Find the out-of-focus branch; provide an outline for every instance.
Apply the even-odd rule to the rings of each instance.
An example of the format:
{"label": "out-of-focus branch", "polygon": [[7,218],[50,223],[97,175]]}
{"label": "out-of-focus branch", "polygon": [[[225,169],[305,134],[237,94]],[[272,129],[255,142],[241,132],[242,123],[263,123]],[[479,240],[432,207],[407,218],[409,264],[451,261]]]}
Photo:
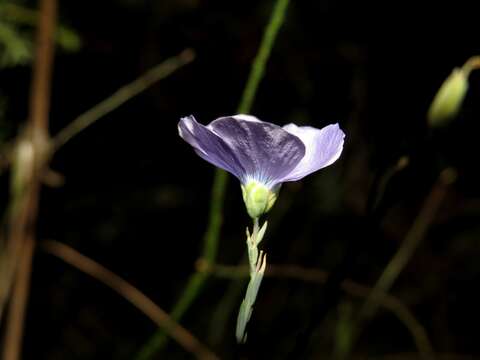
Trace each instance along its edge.
{"label": "out-of-focus branch", "polygon": [[163,310],[150,299],[135,287],[108,269],[70,247],[59,242],[50,240],[42,243],[42,248],[47,252],[55,256],[84,273],[89,275],[104,284],[123,297],[143,313],[158,326],[166,330],[179,344],[196,357],[200,359],[218,359],[218,357],[207,348],[189,332],[177,323]]}
{"label": "out-of-focus branch", "polygon": [[0,172],[10,165],[12,169],[12,185],[11,198],[9,203],[8,234],[0,249],[0,319],[9,296],[11,298],[5,335],[3,354],[3,360],[17,360],[20,356],[24,318],[29,289],[31,266],[35,239],[34,231],[37,215],[38,201],[41,184],[48,172],[48,162],[53,153],[76,135],[105,115],[184,65],[190,63],[195,57],[193,50],[188,49],[151,69],[131,83],[117,90],[114,94],[80,116],[58,133],[55,138],[50,139],[48,133],[48,117],[50,105],[50,92],[54,50],[54,34],[56,26],[57,0],[42,0],[41,2],[37,40],[37,48],[33,70],[29,119],[25,130],[12,142],[2,147],[0,157]]}
{"label": "out-of-focus branch", "polygon": [[[386,293],[381,293],[378,297],[379,305],[389,310],[396,315],[399,320],[404,324],[411,334],[414,341],[418,349],[421,354],[432,354],[432,347],[427,334],[424,328],[404,304],[395,297]],[[325,284],[329,276],[328,272],[317,269],[309,269],[294,265],[275,265],[269,264],[265,273],[266,277],[289,278],[304,281]],[[210,273],[218,277],[227,278],[244,278],[248,276],[249,272],[248,266],[232,266],[215,264],[211,264],[202,259],[197,262],[197,271]],[[346,279],[340,285],[342,290],[349,295],[360,298],[367,298],[373,289],[348,279]]]}
{"label": "out-of-focus branch", "polygon": [[54,46],[54,34],[57,22],[57,0],[44,0],[40,2],[41,6],[37,36],[37,47],[33,73],[30,101],[30,119],[35,129],[48,132],[48,117],[50,106],[51,80],[53,68]]}
{"label": "out-of-focus branch", "polygon": [[193,50],[187,49],[178,55],[167,60],[148,71],[137,79],[121,88],[109,97],[78,117],[57,134],[52,140],[48,137],[48,120],[53,54],[53,37],[56,21],[56,0],[43,0],[41,4],[37,45],[37,51],[34,66],[30,104],[30,112],[29,121],[25,130],[15,141],[4,147],[0,159],[0,171],[10,165],[15,178],[12,178],[13,189],[9,207],[11,213],[8,223],[9,232],[7,242],[2,244],[0,263],[1,276],[0,297],[0,316],[11,290],[13,291],[2,357],[6,360],[17,360],[20,355],[25,306],[27,301],[30,278],[31,261],[34,245],[27,242],[34,241],[34,225],[36,221],[40,184],[46,171],[49,158],[62,146],[72,138],[99,119],[160,80],[168,76],[181,67],[193,61],[195,56]]}
{"label": "out-of-focus branch", "polygon": [[425,201],[421,210],[394,256],[387,265],[384,270],[366,301],[361,311],[361,317],[367,319],[373,316],[379,304],[378,299],[379,294],[389,292],[393,284],[411,258],[420,243],[424,237],[436,214],[446,194],[448,187],[456,180],[456,172],[450,168],[442,171],[428,196]]}
{"label": "out-of-focus branch", "polygon": [[36,41],[36,50],[31,87],[29,117],[25,131],[19,136],[16,142],[12,164],[12,179],[9,208],[10,213],[8,225],[7,256],[8,278],[7,293],[11,284],[12,290],[6,327],[3,355],[3,360],[16,360],[20,358],[26,307],[29,294],[32,260],[35,240],[34,230],[38,212],[38,205],[40,189],[40,175],[48,162],[49,154],[48,119],[50,104],[50,91],[54,52],[54,32],[56,27],[57,13],[57,0],[41,0],[39,22]]}
{"label": "out-of-focus branch", "polygon": [[[120,88],[107,98],[74,119],[71,123],[61,130],[51,140],[51,149],[52,153],[60,148],[74,137],[100,119],[132,98],[138,95],[157,82],[167,77],[182,67],[192,62],[195,57],[195,52],[191,49],[187,48],[178,55],[170,58],[152,68],[140,76],[132,82]],[[0,173],[4,171],[12,162],[12,157],[14,156],[16,143],[3,144],[0,150]]]}
{"label": "out-of-focus branch", "polygon": [[[388,293],[398,277],[412,257],[420,243],[424,238],[428,229],[432,223],[446,195],[448,188],[456,179],[456,171],[448,167],[440,173],[436,182],[425,200],[419,213],[394,256],[387,265],[365,301],[365,302],[359,313],[358,320],[353,335],[352,345],[356,341],[365,323],[373,317],[381,303],[382,294]],[[423,359],[435,359],[433,348],[430,348],[428,352],[421,353]]]}
{"label": "out-of-focus branch", "polygon": [[192,49],[186,49],[178,55],[170,58],[159,64],[142,75],[130,83],[120,88],[110,96],[79,116],[57,134],[53,139],[53,146],[55,150],[61,147],[75,136],[104,116],[117,108],[124,103],[142,92],[160,80],[165,78],[180,68],[192,62],[196,56]]}
{"label": "out-of-focus branch", "polygon": [[251,71],[242,95],[238,110],[239,113],[246,113],[250,112],[254,100],[260,83],[264,75],[266,65],[279,31],[284,21],[289,3],[289,0],[277,0],[271,15],[270,20],[266,28],[258,51],[252,65]]}

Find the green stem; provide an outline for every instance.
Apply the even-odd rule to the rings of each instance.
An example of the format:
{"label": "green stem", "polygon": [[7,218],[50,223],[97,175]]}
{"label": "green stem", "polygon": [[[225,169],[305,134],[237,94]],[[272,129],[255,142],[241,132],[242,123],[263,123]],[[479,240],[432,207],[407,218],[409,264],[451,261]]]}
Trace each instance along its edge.
{"label": "green stem", "polygon": [[204,236],[203,258],[208,262],[211,263],[215,261],[218,250],[218,241],[223,220],[223,206],[228,177],[226,172],[220,169],[216,169],[213,182],[210,205],[210,209],[207,229]]}
{"label": "green stem", "polygon": [[265,30],[263,38],[258,52],[252,66],[251,71],[238,108],[238,113],[248,113],[250,110],[260,82],[264,74],[265,66],[269,57],[279,30],[284,21],[284,19],[289,2],[289,0],[277,0],[271,16],[270,21]]}
{"label": "green stem", "polygon": [[190,49],[185,49],[178,55],[170,58],[149,70],[129,84],[123,86],[108,97],[76,118],[58,133],[53,140],[53,146],[56,151],[70,140],[100,119],[126,102],[144,91],[155,83],[171,74],[181,67],[193,61],[195,57],[194,51]]}
{"label": "green stem", "polygon": [[[252,64],[248,79],[237,110],[238,113],[249,113],[260,82],[264,74],[265,66],[276,38],[279,30],[284,20],[288,5],[289,0],[277,0],[271,15],[270,20],[265,30],[257,55]],[[202,256],[208,263],[214,263],[218,249],[218,242],[222,220],[223,206],[228,177],[225,171],[216,169],[212,188],[209,217],[207,229],[204,238],[204,244]],[[208,275],[204,273],[195,273],[190,278],[185,289],[173,309],[171,315],[174,320],[179,321],[200,293],[204,286]],[[158,329],[156,333],[151,337],[141,349],[137,355],[136,360],[145,360],[150,358],[165,346],[167,339],[164,330]]]}
{"label": "green stem", "polygon": [[245,296],[240,306],[239,313],[237,319],[236,333],[237,343],[245,343],[247,338],[247,331],[246,329],[253,311],[253,306],[256,300],[261,283],[264,275],[266,263],[266,255],[257,248],[263,237],[267,222],[261,230],[259,228],[259,222],[258,217],[253,219],[253,229],[251,235],[247,233],[247,245],[250,269],[250,276],[248,286],[247,285]]}
{"label": "green stem", "polygon": [[448,168],[441,172],[436,183],[425,201],[421,210],[394,256],[387,265],[379,278],[360,312],[361,319],[370,319],[378,309],[380,296],[383,293],[388,293],[398,277],[410,260],[421,242],[424,238],[430,225],[431,225],[438,210],[446,194],[448,186],[455,181],[456,176],[454,170]]}

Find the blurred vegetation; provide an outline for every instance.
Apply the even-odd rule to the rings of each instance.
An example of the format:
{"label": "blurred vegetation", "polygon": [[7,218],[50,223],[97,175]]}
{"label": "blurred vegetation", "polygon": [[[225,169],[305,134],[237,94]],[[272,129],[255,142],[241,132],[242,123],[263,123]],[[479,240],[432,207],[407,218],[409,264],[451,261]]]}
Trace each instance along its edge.
{"label": "blurred vegetation", "polygon": [[[480,292],[474,285],[480,280],[479,243],[480,196],[477,151],[480,82],[477,72],[470,72],[447,108],[439,108],[448,120],[435,127],[427,112],[450,73],[480,51],[474,7],[467,1],[453,7],[436,3],[375,4],[345,1],[292,2],[272,53],[251,112],[262,120],[283,124],[290,122],[318,127],[338,121],[347,133],[345,152],[337,164],[301,182],[284,185],[269,219],[269,232],[263,242],[273,272],[263,282],[251,323],[246,347],[235,346],[234,330],[244,274],[236,267],[244,251],[244,227],[248,221],[236,180],[227,187],[217,259],[210,269],[198,261],[208,214],[214,168],[202,161],[177,137],[176,123],[181,116],[193,114],[203,123],[235,111],[274,1],[236,2],[186,0],[176,1],[87,0],[80,2],[60,2],[60,25],[56,38],[58,49],[52,86],[51,130],[52,134],[154,65],[188,47],[196,50],[196,61],[111,113],[68,143],[52,160],[51,167],[66,177],[62,187],[43,189],[37,229],[40,248],[36,251],[24,346],[24,359],[132,359],[158,328],[110,290],[41,250],[41,240],[55,239],[94,259],[139,288],[164,310],[172,311],[192,273],[210,272],[203,291],[180,322],[223,359],[246,358],[418,359],[432,356],[428,351],[418,354],[426,337],[435,352],[434,359],[474,359],[479,357],[478,332]],[[0,10],[0,141],[12,140],[26,117],[36,18],[36,1],[1,1]],[[412,243],[394,276],[387,276],[387,298],[372,297],[372,290],[399,250]],[[152,358],[180,359],[189,356],[173,341]],[[371,316],[360,318],[368,298],[376,304]],[[2,203],[6,205],[8,176],[2,175]],[[442,182],[444,170],[455,175],[455,181]],[[459,26],[446,26],[452,19],[462,19]]]}
{"label": "blurred vegetation", "polygon": [[[34,54],[34,48],[33,44],[38,17],[38,12],[25,5],[25,1],[7,1],[0,2],[0,69],[13,67],[30,65]],[[57,29],[56,40],[58,47],[62,50],[68,52],[78,52],[81,47],[81,38],[73,29],[60,23]],[[13,134],[13,128],[11,122],[7,122],[6,115],[8,104],[8,95],[4,91],[0,96],[0,142]]]}
{"label": "blurred vegetation", "polygon": [[[3,1],[0,5],[0,68],[21,65],[25,65],[31,62],[33,55],[33,47],[34,33],[38,17],[38,12],[15,2]],[[60,24],[57,30],[56,38],[57,44],[62,50],[73,52],[78,51],[81,46],[81,40],[78,34],[71,28]]]}

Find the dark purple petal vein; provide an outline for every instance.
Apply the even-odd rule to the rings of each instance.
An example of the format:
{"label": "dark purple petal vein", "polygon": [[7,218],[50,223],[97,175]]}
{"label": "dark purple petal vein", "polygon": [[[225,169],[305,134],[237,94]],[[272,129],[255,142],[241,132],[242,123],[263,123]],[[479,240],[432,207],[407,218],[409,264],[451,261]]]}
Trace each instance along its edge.
{"label": "dark purple petal vein", "polygon": [[245,170],[234,152],[227,144],[227,143],[209,129],[201,124],[198,123],[192,115],[181,119],[178,125],[179,135],[188,143],[192,146],[197,154],[205,160],[216,166],[221,168],[229,172],[241,180],[242,180]]}
{"label": "dark purple petal vein", "polygon": [[282,178],[291,172],[305,155],[305,147],[302,141],[298,137],[287,132],[279,126],[273,124],[260,121],[248,121],[237,118],[229,117],[223,117],[217,119],[206,127],[222,138],[222,139],[236,156],[245,171],[245,177],[252,178],[262,182],[271,186],[278,184]]}

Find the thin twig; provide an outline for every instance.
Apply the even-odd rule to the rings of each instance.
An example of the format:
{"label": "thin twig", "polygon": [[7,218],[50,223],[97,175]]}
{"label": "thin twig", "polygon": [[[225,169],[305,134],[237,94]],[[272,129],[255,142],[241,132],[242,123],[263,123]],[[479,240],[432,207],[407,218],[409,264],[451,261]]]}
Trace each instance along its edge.
{"label": "thin twig", "polygon": [[[352,337],[349,352],[344,354],[344,358],[350,355],[354,345],[366,323],[373,317],[379,306],[383,304],[382,300],[385,294],[389,292],[394,283],[409,261],[417,248],[425,236],[427,231],[434,219],[447,192],[448,186],[452,184],[456,179],[456,173],[454,169],[449,168],[442,171],[432,189],[425,200],[419,213],[406,235],[404,240],[395,254],[385,268],[380,277],[368,295],[362,307],[359,312],[351,337]],[[419,347],[419,357],[422,359],[435,359],[436,355],[434,353],[433,348],[430,344],[428,347],[422,347],[424,350]]]}
{"label": "thin twig", "polygon": [[396,253],[387,265],[374,287],[370,295],[367,299],[360,313],[362,318],[371,318],[377,309],[378,303],[378,293],[389,293],[393,284],[413,255],[418,246],[424,237],[436,214],[446,194],[448,186],[454,182],[456,177],[454,170],[450,169],[445,169],[439,176],[436,183],[427,197],[421,210]]}
{"label": "thin twig", "polygon": [[54,47],[54,35],[57,22],[57,0],[42,0],[41,4],[38,33],[37,38],[37,44],[36,59],[34,67],[30,101],[30,119],[33,123],[34,128],[48,131],[48,117],[50,105],[51,81],[53,65]]}
{"label": "thin twig", "polygon": [[[447,192],[448,186],[452,184],[456,179],[456,172],[449,168],[442,171],[432,189],[424,202],[420,211],[406,235],[404,240],[393,257],[387,265],[366,300],[359,313],[355,331],[354,330],[352,343],[354,343],[360,334],[365,323],[373,317],[380,305],[382,294],[388,293],[398,277],[412,257],[420,243],[424,238],[428,229],[433,221]],[[431,352],[421,353],[423,359],[434,359],[433,348]]]}
{"label": "thin twig", "polygon": [[[238,113],[249,113],[250,111],[261,80],[263,78],[265,67],[278,34],[279,30],[283,23],[289,2],[289,0],[277,0],[275,4],[268,23],[265,29],[260,46],[252,65],[246,85],[237,110]],[[210,262],[214,263],[218,249],[218,243],[222,221],[223,206],[227,185],[228,177],[226,172],[220,169],[216,169],[215,171],[211,194],[208,224],[203,239],[204,244],[203,249],[202,256]],[[195,273],[189,279],[185,288],[179,298],[172,311],[172,316],[175,320],[179,321],[202,290],[207,279],[207,274],[201,273]],[[140,350],[137,357],[138,360],[146,360],[150,358],[166,344],[167,339],[161,329],[154,334]]]}
{"label": "thin twig", "polygon": [[[419,323],[415,317],[403,303],[395,297],[386,293],[381,293],[378,298],[379,304],[394,313],[400,321],[404,324],[411,334],[414,341],[418,349],[421,354],[433,354],[433,349],[426,331],[423,326]],[[264,276],[279,278],[289,278],[304,281],[325,284],[329,277],[328,272],[317,269],[309,269],[294,265],[273,265],[269,264]],[[205,272],[213,274],[218,277],[227,278],[244,278],[248,276],[249,272],[248,266],[232,266],[215,264],[213,265],[203,260],[197,261],[197,270],[200,272]],[[367,298],[373,289],[348,279],[346,279],[340,285],[341,289],[346,293],[352,296],[360,298]]]}
{"label": "thin twig", "polygon": [[163,310],[150,299],[135,287],[108,269],[70,247],[59,242],[50,240],[42,243],[42,248],[49,253],[55,256],[84,273],[89,275],[110,288],[128,301],[138,309],[158,326],[168,331],[169,335],[177,341],[180,345],[199,359],[218,359],[218,357],[207,348],[196,338],[188,331],[177,323]]}
{"label": "thin twig", "polygon": [[159,64],[142,75],[130,83],[120,88],[110,96],[79,116],[57,134],[53,139],[53,146],[55,150],[61,147],[75,136],[104,116],[117,108],[124,103],[142,92],[160,80],[165,78],[180,68],[192,62],[196,56],[192,49],[185,49],[178,55],[170,58]]}
{"label": "thin twig", "polygon": [[18,268],[13,289],[7,320],[8,324],[5,340],[5,346],[3,356],[3,360],[15,360],[20,358],[23,330],[24,326],[25,310],[27,306],[31,277],[32,260],[35,244],[33,234],[29,234],[23,241],[21,252],[18,261]]}
{"label": "thin twig", "polygon": [[13,174],[17,174],[18,178],[11,178],[13,183],[10,200],[12,211],[9,223],[8,247],[12,250],[7,254],[10,268],[8,275],[12,277],[13,295],[10,302],[3,353],[3,360],[16,360],[20,358],[22,343],[24,322],[27,302],[29,294],[32,260],[35,241],[34,229],[38,213],[38,204],[40,189],[40,175],[48,160],[48,118],[50,103],[51,76],[53,67],[54,47],[54,32],[56,27],[57,11],[57,0],[41,0],[39,23],[36,42],[36,52],[31,86],[29,116],[25,132],[20,135],[16,143],[15,154],[22,154],[22,143],[31,149],[26,157],[18,156],[13,161]]}
{"label": "thin twig", "polygon": [[252,64],[252,68],[239,105],[238,110],[239,113],[246,113],[250,112],[257,90],[265,72],[266,64],[270,56],[271,52],[279,31],[284,22],[285,17],[289,3],[289,0],[278,0],[272,12],[270,20],[265,30],[259,50]]}
{"label": "thin twig", "polygon": [[[57,134],[53,140],[48,139],[48,117],[50,98],[50,79],[52,71],[53,51],[53,33],[56,18],[52,18],[52,10],[56,15],[56,2],[52,0],[47,0],[48,16],[41,10],[38,45],[32,85],[30,117],[29,125],[24,133],[8,148],[0,162],[0,170],[11,164],[13,168],[25,168],[31,165],[33,169],[26,169],[33,176],[28,179],[22,179],[23,185],[27,184],[21,192],[12,195],[12,203],[17,204],[18,211],[14,211],[10,221],[10,232],[2,262],[2,285],[0,289],[0,306],[3,308],[10,290],[10,284],[15,281],[16,268],[23,264],[24,268],[19,269],[24,275],[30,260],[23,257],[28,255],[26,241],[34,241],[33,228],[37,214],[38,193],[40,189],[40,177],[48,162],[49,157],[57,150],[72,138],[102,117],[152,85],[156,82],[166,77],[179,68],[193,61],[195,55],[192,49],[186,49],[177,56],[167,60],[148,71],[131,83],[121,88],[109,97],[78,117]],[[22,327],[17,325],[23,324],[22,304],[26,304],[26,299],[15,296],[10,305],[18,313],[9,314],[11,319],[7,328],[3,359],[18,359],[20,352]],[[18,163],[16,156],[19,146],[23,141],[33,146],[33,159],[32,164]],[[29,276],[23,276],[18,278],[20,282],[18,292],[28,298],[28,290],[21,290],[29,287],[24,282],[29,282]],[[46,17],[51,23],[45,24]],[[44,32],[50,33],[48,37]]]}
{"label": "thin twig", "polygon": [[[196,56],[192,49],[184,49],[179,55],[172,57],[157,65],[143,74],[132,82],[120,88],[107,98],[77,117],[57,134],[51,141],[51,150],[54,152],[60,148],[74,137],[104,116],[132,98],[136,96],[157,82],[167,77],[180,68],[192,62]],[[14,144],[7,143],[3,145],[0,151],[0,174],[10,165],[14,151]]]}

